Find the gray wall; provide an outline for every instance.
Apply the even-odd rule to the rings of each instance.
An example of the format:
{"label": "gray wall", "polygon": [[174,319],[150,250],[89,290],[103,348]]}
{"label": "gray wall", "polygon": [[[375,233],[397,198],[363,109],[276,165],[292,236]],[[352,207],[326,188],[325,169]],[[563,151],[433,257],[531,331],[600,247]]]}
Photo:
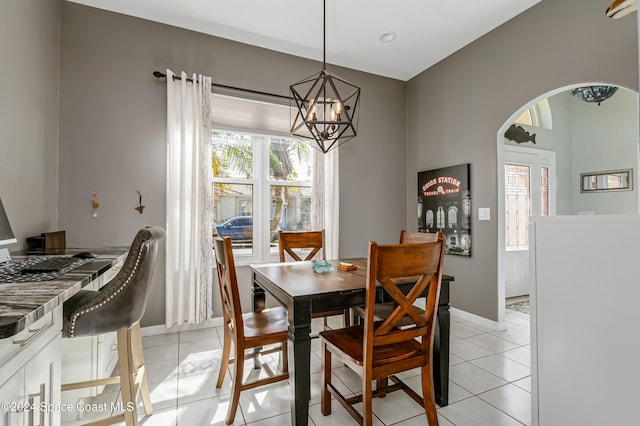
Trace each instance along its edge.
{"label": "gray wall", "polygon": [[[320,63],[169,26],[70,3],[64,1],[62,12],[60,122],[60,227],[66,229],[69,243],[81,246],[129,244],[136,229],[147,224],[165,225],[166,115],[166,84],[152,76],[153,71],[169,68],[176,72],[182,70],[210,75],[216,83],[287,95],[290,84],[321,70]],[[342,256],[366,256],[367,240],[396,241],[400,227],[405,227],[406,207],[403,190],[405,186],[405,82],[330,66],[330,70],[362,88],[359,130],[357,138],[341,147],[340,174],[340,248]],[[156,275],[143,326],[164,323],[164,267]],[[100,194],[99,218],[92,218],[90,202],[93,190]],[[134,208],[137,204],[136,190],[141,190],[146,208],[141,216]],[[240,283],[247,289],[243,303],[247,300],[249,281]]]}
{"label": "gray wall", "polygon": [[26,237],[57,228],[58,208],[58,99],[60,12],[60,0],[1,0],[0,5],[0,54],[2,61],[0,68],[0,195],[18,242],[7,247],[12,251],[24,248]]}
{"label": "gray wall", "polygon": [[[165,85],[151,76],[152,70],[168,68],[210,74],[216,82],[286,95],[289,84],[319,70],[319,63],[192,32],[64,2],[61,28],[59,0],[0,1],[0,43],[4,66],[0,68],[0,192],[20,242],[9,249],[20,249],[26,236],[54,229],[67,229],[70,245],[127,245],[139,226],[164,223],[165,195]],[[473,255],[470,259],[447,255],[444,271],[457,277],[451,293],[453,306],[492,319],[497,319],[497,156],[496,132],[522,105],[557,88],[581,82],[602,81],[638,90],[636,17],[614,21],[604,18],[601,0],[546,0],[405,83],[347,69],[330,68],[362,88],[360,135],[341,149],[341,255],[365,256],[367,240],[396,241],[399,227],[415,228],[416,172],[466,162],[472,163]],[[162,270],[156,280],[145,325],[164,322],[164,275]],[[100,193],[99,218],[92,218],[90,204],[92,191]],[[477,207],[492,207],[492,221],[477,222]],[[137,202],[136,190],[142,190],[145,213],[141,216],[133,209]]]}
{"label": "gray wall", "polygon": [[[520,108],[534,99],[555,89],[582,82],[603,81],[638,91],[637,30],[635,16],[612,21],[604,16],[605,3],[599,0],[548,0],[542,2],[410,80],[407,85],[407,225],[415,230],[416,176],[417,171],[471,162],[472,226],[472,258],[447,256],[444,269],[455,276],[451,298],[453,306],[492,320],[498,320],[498,226],[496,218],[497,200],[497,131]],[[492,221],[478,221],[477,207],[491,207]]]}

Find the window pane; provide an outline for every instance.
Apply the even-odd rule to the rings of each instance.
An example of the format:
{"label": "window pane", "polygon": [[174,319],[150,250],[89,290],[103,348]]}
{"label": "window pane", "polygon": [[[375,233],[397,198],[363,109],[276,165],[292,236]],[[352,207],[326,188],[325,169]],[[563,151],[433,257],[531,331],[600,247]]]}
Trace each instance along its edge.
{"label": "window pane", "polygon": [[251,254],[253,250],[253,186],[241,184],[228,184],[214,183],[214,222],[216,233],[222,237],[230,237],[232,240],[232,245],[236,254]]}
{"label": "window pane", "polygon": [[306,231],[311,230],[311,197],[312,191],[311,187],[293,186],[270,186],[271,200],[271,222],[270,231],[272,252],[277,250],[277,233],[278,229],[290,231]]}
{"label": "window pane", "polygon": [[278,138],[270,138],[269,145],[269,178],[272,180],[278,180],[291,182],[298,181],[311,181],[312,160],[311,149],[306,143],[294,139]]}
{"label": "window pane", "polygon": [[227,178],[244,178],[249,179],[253,177],[253,137],[234,133],[213,131],[212,140],[213,144],[212,149],[214,177]]}
{"label": "window pane", "polygon": [[530,213],[530,171],[529,166],[505,164],[505,217],[506,227],[505,240],[506,250],[528,249],[528,225]]}
{"label": "window pane", "polygon": [[541,167],[541,185],[542,207],[542,216],[549,216],[549,184],[548,179],[549,181],[549,169],[546,167]]}
{"label": "window pane", "polygon": [[529,110],[525,110],[517,119],[516,117],[515,123],[529,125],[531,126],[533,124],[532,119],[531,111]]}

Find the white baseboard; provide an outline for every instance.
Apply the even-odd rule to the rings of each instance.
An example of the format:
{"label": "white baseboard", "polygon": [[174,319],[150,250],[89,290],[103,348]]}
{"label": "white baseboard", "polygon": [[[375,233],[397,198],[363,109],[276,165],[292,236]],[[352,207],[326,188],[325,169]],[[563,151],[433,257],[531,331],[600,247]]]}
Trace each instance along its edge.
{"label": "white baseboard", "polygon": [[455,308],[451,307],[450,310],[452,318],[467,321],[492,330],[495,331],[503,331],[507,329],[507,324],[504,320],[502,322],[490,320],[486,318]]}
{"label": "white baseboard", "polygon": [[150,336],[170,333],[187,331],[222,326],[223,324],[223,317],[218,317],[203,322],[198,324],[182,325],[178,325],[168,328],[164,324],[151,326],[146,326],[141,328],[141,336]]}

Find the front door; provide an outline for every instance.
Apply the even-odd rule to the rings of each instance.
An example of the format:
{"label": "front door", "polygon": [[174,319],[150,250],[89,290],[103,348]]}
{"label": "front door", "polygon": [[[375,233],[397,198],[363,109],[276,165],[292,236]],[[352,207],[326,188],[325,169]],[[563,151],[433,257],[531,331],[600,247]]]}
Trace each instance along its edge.
{"label": "front door", "polygon": [[530,216],[542,216],[555,215],[555,152],[550,151],[505,145],[504,165],[505,183],[505,297],[525,296],[529,294],[529,252],[528,225]]}

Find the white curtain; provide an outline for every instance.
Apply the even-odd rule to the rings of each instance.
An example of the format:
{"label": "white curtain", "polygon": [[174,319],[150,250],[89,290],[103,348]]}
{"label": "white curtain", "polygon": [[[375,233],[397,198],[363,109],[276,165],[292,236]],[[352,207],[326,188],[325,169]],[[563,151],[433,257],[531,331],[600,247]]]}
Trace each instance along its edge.
{"label": "white curtain", "polygon": [[[166,326],[197,323],[213,317],[213,274],[214,262],[212,246],[213,212],[211,137],[211,77],[193,74],[190,78],[182,71],[179,80],[174,81],[174,73],[167,69],[167,183],[166,206],[167,221],[166,228]],[[194,80],[188,83],[187,78]]]}
{"label": "white curtain", "polygon": [[314,169],[316,173],[313,189],[314,193],[313,214],[313,229],[317,230],[321,229],[325,229],[325,245],[326,255],[328,259],[335,259],[339,258],[339,149],[336,148],[325,154],[318,151],[314,151],[315,157],[315,165]]}

